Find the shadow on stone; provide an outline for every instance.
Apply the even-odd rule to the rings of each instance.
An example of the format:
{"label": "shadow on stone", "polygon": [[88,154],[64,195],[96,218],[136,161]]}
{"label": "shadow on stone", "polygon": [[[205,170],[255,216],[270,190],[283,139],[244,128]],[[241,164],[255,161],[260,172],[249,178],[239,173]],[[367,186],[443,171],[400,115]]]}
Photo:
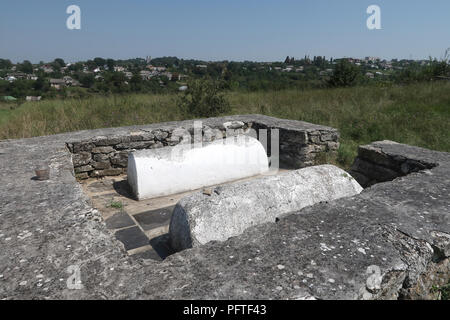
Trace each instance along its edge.
{"label": "shadow on stone", "polygon": [[113,187],[116,192],[120,195],[130,199],[136,200],[136,199],[132,192],[127,180],[123,180],[121,181],[114,181],[113,183]]}
{"label": "shadow on stone", "polygon": [[124,244],[126,250],[136,249],[137,248],[142,247],[149,244],[149,240],[146,235],[142,232],[140,228],[136,226],[132,227],[120,230],[115,233],[115,237]]}
{"label": "shadow on stone", "polygon": [[135,225],[134,221],[131,219],[129,215],[122,211],[122,212],[117,213],[112,216],[105,221],[106,225],[108,229],[117,229],[131,226]]}
{"label": "shadow on stone", "polygon": [[150,240],[150,244],[153,248],[154,250],[160,257],[163,260],[175,252],[171,247],[169,241],[169,234],[164,234],[162,235],[154,238]]}

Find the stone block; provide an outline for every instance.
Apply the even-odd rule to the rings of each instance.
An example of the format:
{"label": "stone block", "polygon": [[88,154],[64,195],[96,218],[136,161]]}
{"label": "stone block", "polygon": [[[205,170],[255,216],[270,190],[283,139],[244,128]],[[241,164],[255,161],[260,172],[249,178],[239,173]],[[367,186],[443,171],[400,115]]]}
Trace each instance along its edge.
{"label": "stone block", "polygon": [[118,152],[111,157],[111,163],[114,165],[122,167],[127,167],[128,159],[128,152]]}
{"label": "stone block", "polygon": [[107,154],[94,154],[92,158],[93,158],[94,161],[99,162],[104,162],[109,160],[110,158],[111,157]]}
{"label": "stone block", "polygon": [[91,165],[96,169],[107,169],[111,168],[111,163],[109,161],[106,161],[102,162],[95,162]]}
{"label": "stone block", "polygon": [[340,168],[330,165],[311,167],[273,176],[268,176],[253,180],[216,187],[209,196],[199,192],[181,199],[176,206],[172,215],[169,232],[172,248],[178,251],[202,245],[212,241],[224,241],[231,237],[239,235],[249,227],[269,222],[273,222],[284,215],[321,202],[329,201],[358,194],[362,191],[362,187],[347,173]]}
{"label": "stone block", "polygon": [[82,166],[74,168],[75,173],[80,173],[92,171],[94,168],[90,165],[84,165],[86,166]]}
{"label": "stone block", "polygon": [[198,147],[191,144],[182,144],[175,147],[170,147],[153,150],[148,150],[130,153],[128,161],[128,181],[135,195],[139,199],[152,198],[192,190],[210,185],[218,184],[264,173],[268,170],[268,159],[263,146],[259,141],[251,137],[239,136],[241,137],[223,139]]}
{"label": "stone block", "polygon": [[92,153],[97,154],[107,154],[115,151],[115,149],[113,147],[109,146],[106,146],[102,147],[96,147],[92,149]]}
{"label": "stone block", "polygon": [[77,153],[72,155],[72,159],[74,167],[77,167],[86,165],[90,163],[91,159],[91,153],[82,151],[82,152]]}
{"label": "stone block", "polygon": [[153,141],[133,141],[135,142],[122,143],[117,145],[116,147],[118,150],[129,149],[143,149],[147,148],[156,143]]}

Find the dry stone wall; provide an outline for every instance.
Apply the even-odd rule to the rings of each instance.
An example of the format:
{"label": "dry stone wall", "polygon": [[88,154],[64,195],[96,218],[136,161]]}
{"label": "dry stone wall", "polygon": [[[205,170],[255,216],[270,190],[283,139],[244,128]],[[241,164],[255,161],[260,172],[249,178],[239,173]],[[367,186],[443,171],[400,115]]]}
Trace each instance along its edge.
{"label": "dry stone wall", "polygon": [[[209,142],[227,137],[243,134],[249,134],[259,138],[267,132],[267,154],[271,156],[271,140],[274,130],[278,130],[280,166],[298,169],[312,165],[319,164],[320,155],[327,153],[335,153],[339,147],[339,134],[336,129],[299,121],[287,120],[258,115],[248,115],[205,119],[195,121],[202,121],[201,134],[203,142]],[[126,173],[127,168],[128,154],[135,150],[160,148],[166,146],[175,146],[181,142],[192,141],[194,130],[194,120],[168,123],[154,124],[148,127],[143,127],[136,129],[131,128],[125,132],[121,130],[120,134],[115,133],[115,129],[108,129],[108,135],[97,136],[79,141],[66,143],[68,148],[72,154],[72,158],[77,179],[85,179],[92,177],[112,176]]]}

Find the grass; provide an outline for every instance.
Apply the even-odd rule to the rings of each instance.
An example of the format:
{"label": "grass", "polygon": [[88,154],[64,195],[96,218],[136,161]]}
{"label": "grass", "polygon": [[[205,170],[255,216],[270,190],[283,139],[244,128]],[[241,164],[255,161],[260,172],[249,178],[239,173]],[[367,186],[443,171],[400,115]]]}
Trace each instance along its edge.
{"label": "grass", "polygon": [[443,300],[450,300],[450,283],[447,283],[449,284],[440,287],[436,286],[433,286],[432,291],[433,292],[437,293],[438,291],[440,294],[440,299]]}
{"label": "grass", "polygon": [[110,206],[111,208],[122,209],[123,207],[123,203],[119,201],[111,201]]}
{"label": "grass", "polygon": [[[386,139],[442,151],[450,151],[450,136],[448,130],[450,119],[450,82],[436,82],[432,83],[385,87],[363,87],[332,89],[290,90],[246,93],[242,92],[231,92],[227,94],[232,107],[232,114],[260,113],[272,116],[310,122],[338,128],[341,133],[341,144],[337,161],[340,166],[348,168],[356,155],[358,145]],[[182,113],[177,107],[174,95],[156,95],[134,94],[125,96],[95,97],[83,99],[53,100],[23,103],[18,109],[8,111],[7,115],[0,112],[0,139],[20,138],[87,129],[143,124],[184,119]]]}

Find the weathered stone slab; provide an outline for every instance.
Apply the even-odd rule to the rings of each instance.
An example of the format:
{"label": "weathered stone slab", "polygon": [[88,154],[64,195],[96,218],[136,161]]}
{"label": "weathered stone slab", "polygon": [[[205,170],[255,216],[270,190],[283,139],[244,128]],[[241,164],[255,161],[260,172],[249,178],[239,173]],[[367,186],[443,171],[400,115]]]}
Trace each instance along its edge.
{"label": "weathered stone slab", "polygon": [[233,236],[239,235],[246,229],[252,226],[268,222],[272,222],[286,214],[320,202],[329,201],[358,194],[362,191],[361,186],[348,174],[340,168],[329,165],[324,165],[299,170],[291,172],[218,187],[209,195],[198,193],[186,197],[179,201],[174,210],[171,220],[169,233],[172,247],[177,251],[201,245],[214,240],[224,241]]}
{"label": "weathered stone slab", "polygon": [[[122,245],[106,227],[98,211],[93,208],[74,177],[72,157],[67,148],[80,151],[81,145],[75,144],[99,136],[128,136],[130,132],[157,129],[161,124],[83,131],[26,139],[0,141],[0,180],[3,184],[0,193],[0,299],[273,299],[427,299],[433,297],[430,290],[433,285],[445,285],[450,279],[449,265],[450,225],[450,154],[401,144],[379,142],[371,144],[395,161],[424,164],[427,168],[368,188],[356,196],[314,205],[280,219],[277,223],[267,223],[249,228],[242,234],[222,242],[213,242],[172,255],[160,263],[149,261],[143,264],[127,256]],[[321,130],[322,126],[255,115],[244,115],[204,120],[212,129],[226,121],[236,120],[268,128],[288,128],[302,131]],[[46,161],[51,169],[49,181],[34,181],[32,168],[37,161]],[[67,279],[74,274],[67,271],[70,266],[79,266],[83,290],[67,289]],[[178,121],[166,125],[180,126]]]}
{"label": "weathered stone slab", "polygon": [[392,141],[382,141],[358,147],[358,156],[355,160],[351,168],[350,172],[355,179],[364,187],[368,187],[377,183],[382,182],[390,181],[410,173],[432,168],[436,165],[432,161],[426,162],[419,158],[408,158],[404,156],[394,154],[394,155],[384,152],[387,146],[392,146],[395,148],[402,148],[400,144]]}
{"label": "weathered stone slab", "polygon": [[264,148],[259,141],[251,137],[239,136],[240,137],[222,139],[197,147],[191,144],[186,144],[178,146],[130,153],[128,161],[128,181],[137,199],[151,198],[193,190],[203,187],[261,174],[268,171],[268,159]]}

